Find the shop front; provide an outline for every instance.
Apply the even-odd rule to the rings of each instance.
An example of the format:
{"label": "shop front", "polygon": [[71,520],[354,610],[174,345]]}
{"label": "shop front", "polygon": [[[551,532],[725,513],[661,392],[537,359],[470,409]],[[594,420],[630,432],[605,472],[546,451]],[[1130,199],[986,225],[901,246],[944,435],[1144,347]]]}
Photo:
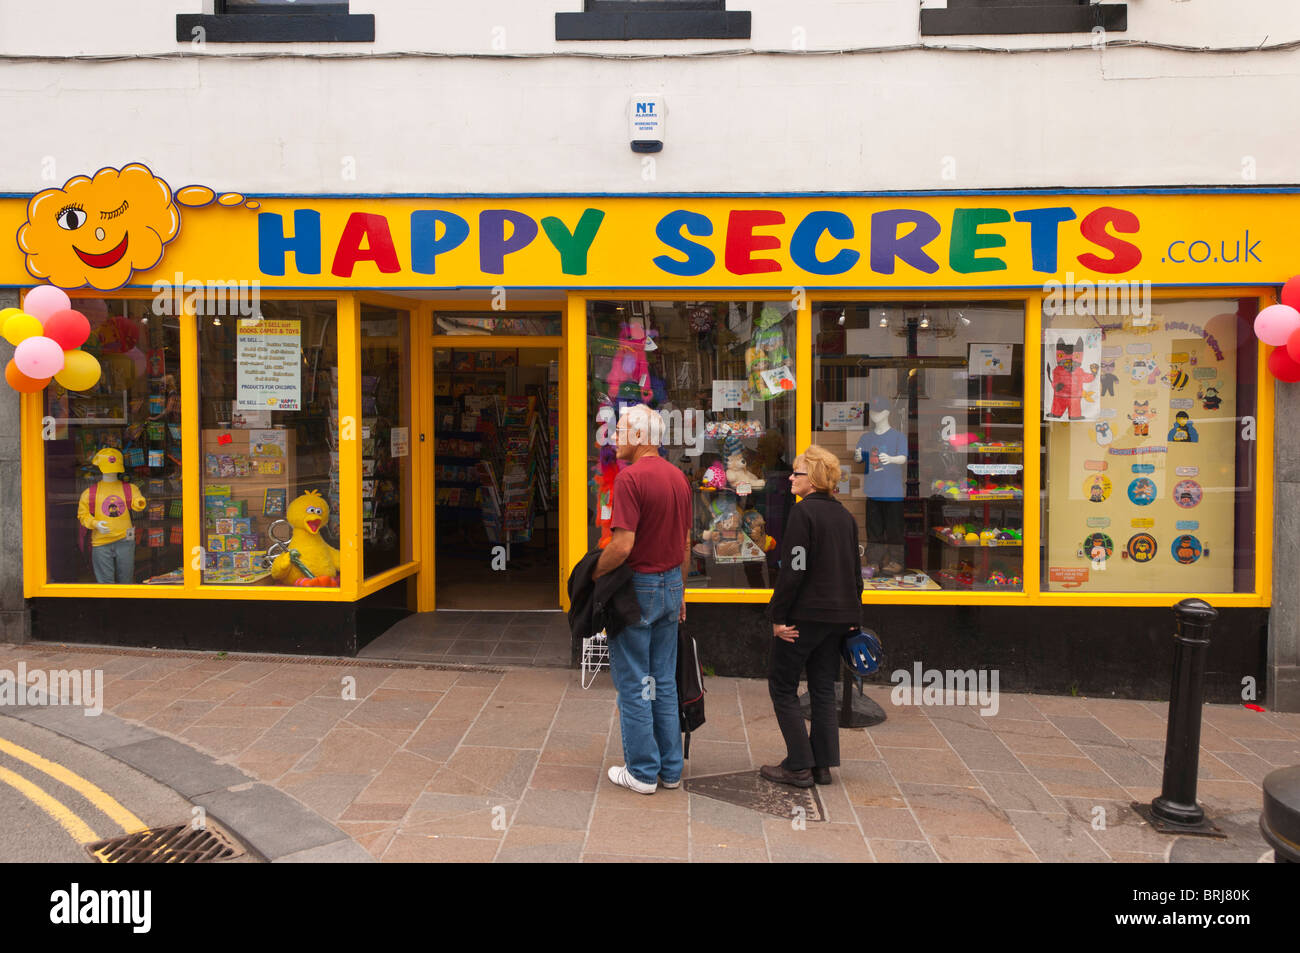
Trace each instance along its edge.
{"label": "shop front", "polygon": [[92,327],[85,344],[102,373],[82,391],[51,383],[22,397],[23,584],[35,640],[351,655],[404,615],[436,609],[564,609],[567,570],[609,534],[614,425],[622,408],[644,402],[661,414],[663,451],[696,488],[687,620],[718,674],[763,675],[769,634],[763,616],[790,507],[789,476],[799,452],[815,442],[841,459],[839,497],[859,522],[864,600],[896,668],[999,668],[1002,688],[1157,697],[1167,690],[1172,603],[1194,594],[1219,608],[1207,690],[1221,700],[1239,699],[1243,678],[1265,683],[1273,548],[1273,386],[1252,322],[1300,258],[1286,225],[1295,197],[1271,194],[1025,192],[853,195],[394,197],[220,196],[170,187],[136,166],[0,204],[19,244],[0,254],[0,284],[61,286]]}

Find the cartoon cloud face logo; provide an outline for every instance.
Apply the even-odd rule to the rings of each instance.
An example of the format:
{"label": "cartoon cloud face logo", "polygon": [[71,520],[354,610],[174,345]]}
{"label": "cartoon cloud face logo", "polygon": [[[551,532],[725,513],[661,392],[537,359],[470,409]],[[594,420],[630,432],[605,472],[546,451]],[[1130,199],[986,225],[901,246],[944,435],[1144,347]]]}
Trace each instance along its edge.
{"label": "cartoon cloud face logo", "polygon": [[133,272],[151,269],[160,261],[165,246],[179,234],[180,215],[168,184],[140,163],[130,163],[121,169],[103,168],[90,177],[78,176],[69,179],[61,189],[48,189],[36,194],[27,205],[27,219],[18,231],[17,242],[26,256],[26,268],[31,275],[66,289],[88,286],[103,291],[118,289],[129,281]]}

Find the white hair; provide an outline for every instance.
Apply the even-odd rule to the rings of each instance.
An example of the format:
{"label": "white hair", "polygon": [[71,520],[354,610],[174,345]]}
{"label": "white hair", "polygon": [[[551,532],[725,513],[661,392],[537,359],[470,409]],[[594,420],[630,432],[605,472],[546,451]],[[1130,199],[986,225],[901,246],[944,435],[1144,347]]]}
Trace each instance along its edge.
{"label": "white hair", "polygon": [[662,417],[645,404],[642,403],[623,408],[620,414],[620,421],[626,420],[627,442],[632,445],[648,445],[658,447],[661,442],[663,423]]}

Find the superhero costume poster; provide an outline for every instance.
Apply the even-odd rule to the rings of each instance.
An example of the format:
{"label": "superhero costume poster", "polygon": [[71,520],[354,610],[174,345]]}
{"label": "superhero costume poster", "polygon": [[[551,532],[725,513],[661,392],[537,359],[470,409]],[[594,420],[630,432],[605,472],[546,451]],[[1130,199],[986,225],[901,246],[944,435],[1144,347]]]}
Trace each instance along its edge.
{"label": "superhero costume poster", "polygon": [[1101,367],[1101,331],[1096,327],[1089,329],[1067,329],[1053,328],[1044,331],[1044,390],[1043,407],[1044,419],[1050,421],[1095,421],[1100,413]]}

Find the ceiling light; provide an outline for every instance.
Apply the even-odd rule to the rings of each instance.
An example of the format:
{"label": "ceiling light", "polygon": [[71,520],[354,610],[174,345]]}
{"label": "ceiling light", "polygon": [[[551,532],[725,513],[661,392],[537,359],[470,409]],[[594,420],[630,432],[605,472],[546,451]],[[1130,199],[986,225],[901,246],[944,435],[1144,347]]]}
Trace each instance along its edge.
{"label": "ceiling light", "polygon": [[845,323],[846,319],[846,310],[842,308],[838,318],[838,325],[842,327]]}
{"label": "ceiling light", "polygon": [[922,329],[928,329],[930,325],[928,315],[923,315],[918,326]]}

